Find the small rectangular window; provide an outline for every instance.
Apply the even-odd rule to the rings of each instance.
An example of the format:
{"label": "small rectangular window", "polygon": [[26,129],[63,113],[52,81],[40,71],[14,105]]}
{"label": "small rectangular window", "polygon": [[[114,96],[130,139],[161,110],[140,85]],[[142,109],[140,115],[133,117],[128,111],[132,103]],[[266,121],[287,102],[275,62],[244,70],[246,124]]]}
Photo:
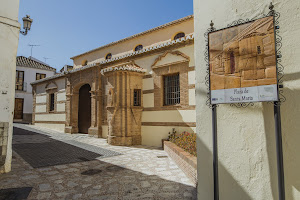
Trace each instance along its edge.
{"label": "small rectangular window", "polygon": [[40,80],[41,79],[46,78],[46,74],[36,73],[36,80]]}
{"label": "small rectangular window", "polygon": [[49,100],[50,106],[49,111],[54,111],[54,101],[55,103],[54,98],[55,97],[53,92],[51,95],[50,93],[50,102]]}
{"label": "small rectangular window", "polygon": [[24,87],[24,71],[18,71],[17,69],[16,74],[16,85],[15,89],[18,90],[23,91]]}
{"label": "small rectangular window", "polygon": [[257,53],[260,54],[261,54],[261,47],[259,46],[257,46]]}
{"label": "small rectangular window", "polygon": [[168,75],[163,77],[164,79],[164,105],[173,105],[180,104],[180,89],[179,74],[175,74],[173,75]]}
{"label": "small rectangular window", "polygon": [[141,106],[141,89],[134,89],[134,106]]}

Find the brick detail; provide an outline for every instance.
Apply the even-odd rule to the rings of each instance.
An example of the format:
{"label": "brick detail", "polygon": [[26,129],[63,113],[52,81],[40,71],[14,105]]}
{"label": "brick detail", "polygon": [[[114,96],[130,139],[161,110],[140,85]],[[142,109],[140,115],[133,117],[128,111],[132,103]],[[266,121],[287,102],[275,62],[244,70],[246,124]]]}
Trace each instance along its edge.
{"label": "brick detail", "polygon": [[35,121],[35,123],[39,123],[52,124],[66,124],[66,122],[64,121]]}
{"label": "brick detail", "polygon": [[190,84],[189,86],[188,84],[188,89],[195,89],[195,84]]}
{"label": "brick detail", "polygon": [[191,105],[187,106],[170,106],[156,107],[144,108],[143,111],[157,111],[172,110],[195,110],[196,106],[194,105]]}
{"label": "brick detail", "polygon": [[149,90],[143,90],[143,94],[155,93],[153,92],[156,90],[153,89]]}
{"label": "brick detail", "polygon": [[144,75],[143,79],[152,78],[152,75],[150,74],[146,74],[148,75]]}
{"label": "brick detail", "polygon": [[60,112],[50,112],[52,113],[44,112],[36,112],[35,115],[39,115],[50,114],[64,114],[67,112],[63,111],[58,111]]}
{"label": "brick detail", "polygon": [[164,141],[164,149],[172,159],[187,176],[194,184],[195,185],[197,185],[197,158],[184,150],[173,143],[168,141]]}

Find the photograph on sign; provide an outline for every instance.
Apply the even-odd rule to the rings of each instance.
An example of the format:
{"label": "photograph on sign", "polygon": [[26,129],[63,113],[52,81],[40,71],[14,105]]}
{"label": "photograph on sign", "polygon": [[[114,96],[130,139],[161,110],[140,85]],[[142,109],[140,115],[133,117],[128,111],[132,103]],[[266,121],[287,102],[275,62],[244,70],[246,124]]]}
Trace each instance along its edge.
{"label": "photograph on sign", "polygon": [[274,21],[272,16],[263,18],[250,22],[236,26],[209,33],[209,54],[210,76],[211,104],[233,103],[273,101],[278,101],[277,75],[276,64],[275,38],[274,29]]}

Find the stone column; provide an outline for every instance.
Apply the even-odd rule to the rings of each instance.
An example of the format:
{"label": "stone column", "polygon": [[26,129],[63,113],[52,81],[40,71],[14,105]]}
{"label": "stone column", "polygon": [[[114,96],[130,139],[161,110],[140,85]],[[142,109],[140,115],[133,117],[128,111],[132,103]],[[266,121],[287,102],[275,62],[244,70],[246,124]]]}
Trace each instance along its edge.
{"label": "stone column", "polygon": [[73,92],[71,100],[71,121],[70,125],[72,128],[72,133],[78,133],[78,115],[79,99],[79,92]]}
{"label": "stone column", "polygon": [[99,135],[99,128],[102,129],[101,123],[99,124],[98,122],[99,112],[101,113],[101,110],[99,111],[99,92],[100,94],[99,90],[94,90],[90,92],[91,94],[91,126],[88,131],[89,136],[100,138],[98,137],[102,137],[102,130],[101,131]]}
{"label": "stone column", "polygon": [[66,95],[66,103],[65,107],[66,113],[66,118],[65,133],[72,133],[71,118],[72,111],[71,108],[72,94],[68,93]]}
{"label": "stone column", "polygon": [[71,103],[72,99],[71,88],[70,77],[66,77],[66,101],[65,106],[66,116],[65,133],[72,133],[71,120]]}
{"label": "stone column", "polygon": [[65,110],[66,108],[66,120],[65,133],[70,133],[70,134],[79,132],[78,131],[78,98],[79,94],[78,93],[74,93],[72,94],[68,92],[71,92],[67,90],[66,99],[66,105]]}

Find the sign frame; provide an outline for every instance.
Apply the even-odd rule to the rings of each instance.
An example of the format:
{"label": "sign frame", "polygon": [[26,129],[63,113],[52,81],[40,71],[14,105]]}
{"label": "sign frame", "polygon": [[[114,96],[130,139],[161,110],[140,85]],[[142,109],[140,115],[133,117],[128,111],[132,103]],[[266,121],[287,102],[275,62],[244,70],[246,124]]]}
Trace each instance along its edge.
{"label": "sign frame", "polygon": [[[244,20],[246,21],[240,20],[236,21],[224,28],[216,30],[216,28],[208,33],[208,55],[209,71],[208,69],[209,77],[210,102],[210,104],[221,104],[244,103],[267,102],[273,102],[279,100],[279,94],[277,62],[276,34],[275,17],[273,16],[264,16],[259,18],[250,20]],[[211,70],[212,64],[211,66],[210,49],[210,35],[217,32],[221,33],[227,30],[229,31],[228,34],[230,34],[229,28],[230,29],[236,28],[237,29],[243,25],[249,24],[250,25],[263,20],[267,21],[269,17],[272,18],[274,41],[271,41],[271,45],[275,47],[273,54],[275,58],[274,63],[275,61],[275,66],[276,71],[274,72],[276,77],[276,84],[260,85],[254,86],[256,85],[245,87],[241,87],[233,88],[235,87],[226,88],[226,84],[224,82],[225,88],[223,89],[218,89],[212,90],[211,86],[212,82]],[[267,97],[265,101],[264,98],[259,97],[265,95],[260,95],[260,91],[267,89],[271,90],[271,97]],[[223,70],[226,70],[224,65],[225,59],[221,55],[221,63]],[[234,74],[239,73],[242,77],[241,65],[235,66],[241,68],[238,72],[234,71],[229,74]],[[253,94],[247,97],[251,100],[244,100],[247,94],[243,94],[245,91]],[[231,77],[236,78],[239,76],[228,76],[224,71],[224,79]],[[230,96],[230,100],[226,93],[232,92],[232,96]],[[255,73],[259,70],[258,68],[254,69]],[[255,44],[251,44],[250,48],[255,46]],[[240,55],[237,57],[232,59],[239,59]],[[215,99],[218,102],[211,102]],[[213,98],[213,92],[216,93]],[[219,76],[217,73],[213,75]],[[234,66],[237,63],[234,61]],[[232,56],[234,54],[232,50]],[[250,54],[246,54],[247,57]],[[240,85],[242,82],[240,79]],[[221,95],[218,98],[218,94]],[[256,59],[259,55],[257,54]],[[237,92],[239,94],[234,94]],[[218,100],[221,98],[223,100]],[[265,78],[260,80],[267,79]]]}
{"label": "sign frame", "polygon": [[[263,18],[272,16],[273,18],[274,29],[275,51],[276,66],[277,88],[277,101],[268,101],[274,104],[274,110],[275,132],[276,145],[277,165],[278,191],[279,200],[285,200],[285,191],[283,157],[282,139],[281,120],[281,116],[280,109],[281,103],[287,101],[283,94],[282,86],[284,73],[283,70],[285,69],[281,63],[281,59],[282,55],[280,50],[282,46],[282,38],[279,34],[279,22],[280,14],[274,10],[274,5],[273,7],[272,1],[269,6],[269,10],[270,10],[268,14],[263,14],[261,17],[249,20],[249,19],[244,20],[242,19],[237,20],[228,25],[224,29],[236,26],[247,23]],[[209,45],[209,33],[218,31],[223,29],[216,30],[214,27],[214,23],[211,20],[210,26],[207,30],[204,35],[206,43],[206,47],[204,57],[206,64],[206,69],[207,73],[205,78],[205,82],[208,91],[207,96],[206,105],[212,109],[212,139],[213,145],[212,149],[213,153],[213,173],[214,195],[214,200],[219,200],[219,187],[218,164],[218,152],[217,119],[217,108],[220,104],[211,104],[210,66]],[[230,103],[230,106],[235,106],[238,108],[245,108],[249,106],[253,106],[255,102],[241,102],[239,103]]]}

